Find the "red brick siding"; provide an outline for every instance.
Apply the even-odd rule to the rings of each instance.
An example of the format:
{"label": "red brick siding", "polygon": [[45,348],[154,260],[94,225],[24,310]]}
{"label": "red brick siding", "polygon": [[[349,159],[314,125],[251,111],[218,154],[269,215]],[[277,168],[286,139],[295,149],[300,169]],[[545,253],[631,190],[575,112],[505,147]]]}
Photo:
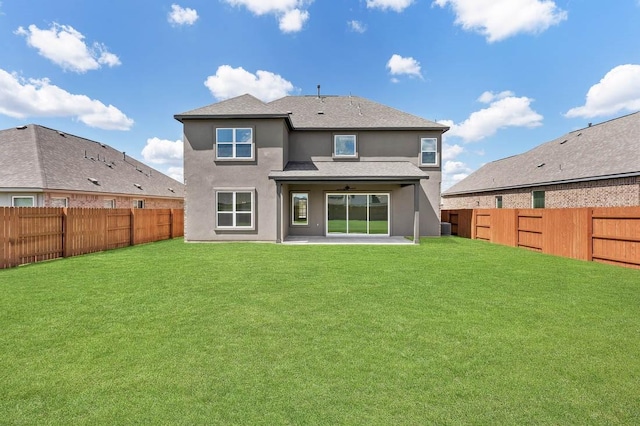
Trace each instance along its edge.
{"label": "red brick siding", "polygon": [[66,193],[44,193],[44,207],[60,207],[55,199],[60,198],[67,198],[67,207],[99,208],[103,208],[107,207],[108,200],[115,200],[115,204],[114,208],[131,208],[134,199],[141,199],[145,201],[145,208],[154,209],[169,208],[182,209],[184,204],[182,199],[167,199],[144,197],[132,197],[88,194]]}
{"label": "red brick siding", "polygon": [[469,195],[450,196],[441,198],[443,202],[442,209],[449,209],[495,208],[495,197],[501,194],[503,202],[502,208],[532,208],[532,191],[545,190],[545,208],[599,207],[617,207],[636,206],[640,205],[640,177],[627,178],[603,180],[526,188],[502,191],[485,192]]}

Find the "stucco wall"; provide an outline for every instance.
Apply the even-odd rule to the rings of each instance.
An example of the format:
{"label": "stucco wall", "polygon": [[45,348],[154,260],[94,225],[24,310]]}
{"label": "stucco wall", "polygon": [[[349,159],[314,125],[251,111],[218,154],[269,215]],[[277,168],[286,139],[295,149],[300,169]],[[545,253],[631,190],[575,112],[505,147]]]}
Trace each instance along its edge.
{"label": "stucco wall", "polygon": [[[283,170],[283,146],[286,129],[283,125],[283,120],[184,120],[184,174],[187,187],[185,202],[185,241],[276,241],[276,190],[275,183],[267,178],[270,170]],[[231,188],[252,188],[255,192],[255,226],[253,230],[215,230],[215,190]],[[214,149],[216,127],[254,127],[255,152],[253,161],[216,161]]]}
{"label": "stucco wall", "polygon": [[614,179],[545,186],[505,191],[499,191],[480,193],[473,195],[447,196],[442,198],[442,209],[490,208],[495,208],[495,197],[501,195],[503,202],[503,208],[532,208],[532,191],[545,190],[545,208],[593,207],[612,207],[635,206],[640,205],[640,177],[632,177],[630,178]]}

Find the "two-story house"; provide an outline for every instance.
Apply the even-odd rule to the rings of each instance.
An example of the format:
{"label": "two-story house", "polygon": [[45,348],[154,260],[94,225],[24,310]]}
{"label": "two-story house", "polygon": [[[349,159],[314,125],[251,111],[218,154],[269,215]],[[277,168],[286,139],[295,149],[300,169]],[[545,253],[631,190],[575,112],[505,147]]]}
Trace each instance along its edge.
{"label": "two-story house", "polygon": [[184,125],[184,174],[187,187],[185,201],[185,240],[190,241],[266,241],[281,242],[295,236],[409,236],[419,243],[419,236],[440,236],[441,136],[449,127],[358,97],[352,96],[289,96],[265,103],[250,95],[244,95],[174,116]]}

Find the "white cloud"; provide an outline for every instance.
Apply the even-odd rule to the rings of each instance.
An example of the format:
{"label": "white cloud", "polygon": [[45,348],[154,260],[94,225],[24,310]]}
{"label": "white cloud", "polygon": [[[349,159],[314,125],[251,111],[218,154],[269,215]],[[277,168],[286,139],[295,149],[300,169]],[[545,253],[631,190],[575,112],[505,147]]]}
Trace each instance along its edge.
{"label": "white cloud", "polygon": [[433,4],[445,8],[448,4],[452,7],[456,15],[456,24],[460,25],[464,30],[477,32],[485,36],[488,42],[500,41],[520,33],[530,33],[535,34],[540,33],[557,24],[567,19],[567,12],[558,8],[554,1],[548,0],[434,0]]}
{"label": "white cloud", "polygon": [[446,143],[443,143],[442,148],[442,160],[445,161],[454,159],[464,151],[463,147],[457,144],[450,145]]}
{"label": "white cloud", "polygon": [[347,22],[347,24],[350,30],[354,32],[360,33],[364,33],[367,29],[366,25],[359,21],[355,20],[352,20]]}
{"label": "white cloud", "polygon": [[223,0],[227,3],[233,6],[243,6],[253,13],[259,16],[267,14],[271,14],[277,17],[279,21],[279,27],[282,32],[288,33],[301,31],[305,23],[309,18],[310,15],[305,6],[313,2],[313,0]]}
{"label": "white cloud", "polygon": [[401,12],[412,4],[414,0],[367,0],[366,4],[368,8],[377,8],[383,10],[391,9],[396,12]]}
{"label": "white cloud", "polygon": [[397,54],[393,54],[389,60],[386,65],[389,70],[390,74],[395,75],[408,75],[414,77],[422,77],[421,72],[421,67],[419,62],[412,57],[403,57]]}
{"label": "white cloud", "polygon": [[587,93],[585,105],[570,109],[565,115],[570,118],[577,117],[591,118],[591,117],[612,115],[624,110],[629,111],[635,111],[640,110],[640,65],[634,64],[627,64],[618,66],[609,71],[599,82],[591,87]]}
{"label": "white cloud", "polygon": [[531,109],[531,103],[533,99],[526,97],[516,97],[513,92],[506,91],[495,94],[491,92],[484,92],[477,100],[490,106],[474,112],[462,123],[450,125],[451,129],[446,133],[447,137],[460,137],[465,142],[478,141],[494,134],[500,129],[508,127],[536,127],[542,125],[543,116]]}
{"label": "white cloud", "polygon": [[184,171],[183,167],[169,167],[167,170],[166,174],[172,178],[180,182],[184,183]]}
{"label": "white cloud", "polygon": [[464,162],[456,161],[446,161],[442,168],[442,191],[447,189],[468,176],[473,170],[467,166]]}
{"label": "white cloud", "polygon": [[171,11],[168,15],[168,22],[174,25],[193,25],[197,21],[199,17],[197,11],[194,9],[188,8],[184,8],[177,4],[171,4]]}
{"label": "white cloud", "polygon": [[155,137],[147,139],[146,144],[141,153],[145,161],[155,164],[181,166],[183,159],[183,141],[179,140],[173,141]]}
{"label": "white cloud", "polygon": [[287,95],[294,90],[294,85],[279,75],[266,71],[258,70],[255,75],[243,69],[242,67],[234,68],[228,65],[222,65],[217,70],[215,75],[208,77],[204,84],[218,100],[226,99],[248,93],[266,102],[283,97]]}
{"label": "white cloud", "polygon": [[64,69],[80,73],[101,68],[102,64],[111,67],[122,64],[117,55],[109,52],[104,44],[96,42],[89,46],[84,41],[85,36],[70,26],[53,23],[50,29],[39,29],[36,25],[31,25],[26,29],[20,26],[14,33],[25,37],[29,46],[36,48],[40,55],[50,60]]}
{"label": "white cloud", "polygon": [[107,106],[97,100],[91,99],[85,95],[72,94],[50,83],[48,79],[33,79],[25,80],[0,68],[0,113],[15,118],[24,118],[29,116],[40,117],[74,117],[89,126],[109,130],[129,130],[135,122],[111,104]]}
{"label": "white cloud", "polygon": [[298,9],[294,9],[284,13],[280,18],[279,23],[279,27],[282,32],[286,33],[297,32],[301,31],[304,24],[309,18],[309,12]]}

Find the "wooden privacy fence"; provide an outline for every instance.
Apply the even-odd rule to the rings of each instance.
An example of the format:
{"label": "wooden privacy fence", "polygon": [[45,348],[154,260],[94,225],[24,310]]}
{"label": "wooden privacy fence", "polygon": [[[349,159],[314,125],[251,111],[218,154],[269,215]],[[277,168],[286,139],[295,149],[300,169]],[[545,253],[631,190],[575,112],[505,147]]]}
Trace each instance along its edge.
{"label": "wooden privacy fence", "polygon": [[442,221],[451,223],[452,234],[468,238],[484,240],[500,244],[525,248],[550,254],[577,259],[600,262],[640,269],[640,207],[617,207],[613,208],[522,209],[486,209],[442,210]]}
{"label": "wooden privacy fence", "polygon": [[41,261],[84,254],[184,236],[184,211],[180,209],[106,209],[74,208],[0,207],[0,218],[2,222],[2,231],[0,235],[0,269]]}

